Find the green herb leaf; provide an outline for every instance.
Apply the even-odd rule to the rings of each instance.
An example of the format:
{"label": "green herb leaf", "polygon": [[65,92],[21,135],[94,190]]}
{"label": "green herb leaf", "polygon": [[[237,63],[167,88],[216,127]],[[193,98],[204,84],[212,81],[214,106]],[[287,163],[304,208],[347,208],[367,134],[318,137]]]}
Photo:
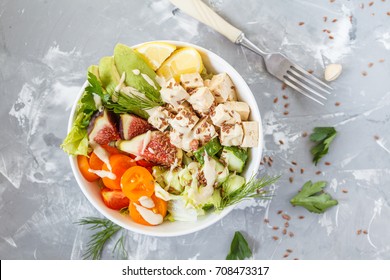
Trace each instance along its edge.
{"label": "green herb leaf", "polygon": [[[88,229],[97,231],[91,236],[91,238],[87,244],[87,249],[83,256],[84,259],[100,259],[104,248],[107,241],[111,239],[114,235],[122,229],[121,227],[106,219],[102,219],[93,217],[88,217],[80,220],[77,224],[81,225],[85,225],[89,226]],[[123,256],[127,256],[127,252],[124,245],[124,239],[123,235],[116,243],[114,247],[114,252],[120,252]]]}
{"label": "green herb leaf", "polygon": [[291,204],[295,206],[301,206],[305,208],[311,212],[318,213],[323,213],[329,208],[338,204],[338,201],[333,199],[329,194],[323,192],[323,188],[327,185],[327,181],[321,181],[314,183],[308,180],[303,186],[300,192],[290,200]]}
{"label": "green herb leaf", "polygon": [[316,166],[320,159],[328,153],[330,144],[334,139],[337,133],[337,131],[332,127],[317,127],[313,129],[315,130],[314,131],[310,136],[310,140],[317,143],[317,145],[312,148],[311,152],[313,156],[313,162],[314,162]]}
{"label": "green herb leaf", "polygon": [[265,176],[260,178],[256,178],[256,175],[251,177],[249,181],[245,183],[243,187],[227,195],[223,194],[220,206],[217,210],[220,210],[238,203],[244,200],[252,198],[262,198],[267,199],[270,197],[266,196],[267,191],[264,190],[265,187],[274,184],[278,180],[280,176],[275,177],[271,177]]}
{"label": "green herb leaf", "polygon": [[243,235],[238,231],[236,231],[232,241],[231,244],[230,251],[226,258],[226,260],[242,260],[246,258],[250,258],[252,256],[252,252],[248,245],[248,244]]}

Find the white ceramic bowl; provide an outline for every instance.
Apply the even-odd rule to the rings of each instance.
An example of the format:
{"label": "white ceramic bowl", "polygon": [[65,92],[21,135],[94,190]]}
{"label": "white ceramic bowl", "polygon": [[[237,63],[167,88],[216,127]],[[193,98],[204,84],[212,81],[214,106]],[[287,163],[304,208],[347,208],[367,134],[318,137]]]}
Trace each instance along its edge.
{"label": "white ceramic bowl", "polygon": [[[177,236],[192,233],[208,227],[221,219],[229,213],[235,207],[230,207],[217,214],[211,213],[204,216],[200,216],[196,222],[182,222],[178,221],[172,222],[166,222],[157,226],[146,226],[138,224],[132,221],[131,218],[120,214],[118,211],[112,210],[105,206],[100,195],[99,189],[96,183],[91,183],[84,179],[78,168],[76,157],[71,156],[70,161],[71,167],[77,182],[87,198],[100,213],[110,220],[124,228],[134,232],[154,236]],[[261,116],[255,99],[250,89],[244,80],[234,68],[222,58],[210,51],[198,46],[187,43],[175,41],[163,41],[181,47],[193,47],[197,49],[201,55],[205,66],[208,71],[214,73],[219,73],[226,72],[231,78],[236,88],[239,100],[246,102],[249,106],[251,110],[250,119],[259,122],[259,146],[251,149],[248,162],[245,170],[243,173],[247,180],[258,171],[261,159],[263,139]],[[77,97],[71,111],[68,127],[68,133],[71,129],[77,103],[83,93],[87,83],[86,82]]]}

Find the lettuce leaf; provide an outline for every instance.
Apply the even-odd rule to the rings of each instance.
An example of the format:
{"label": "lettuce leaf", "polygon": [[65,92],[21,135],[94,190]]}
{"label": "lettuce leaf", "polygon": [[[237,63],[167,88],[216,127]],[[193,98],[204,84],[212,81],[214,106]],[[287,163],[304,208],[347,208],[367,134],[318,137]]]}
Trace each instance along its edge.
{"label": "lettuce leaf", "polygon": [[89,144],[88,139],[87,130],[86,128],[82,128],[76,125],[75,124],[72,128],[72,129],[65,139],[61,145],[61,147],[64,151],[70,155],[86,155],[87,157],[88,152],[88,148]]}

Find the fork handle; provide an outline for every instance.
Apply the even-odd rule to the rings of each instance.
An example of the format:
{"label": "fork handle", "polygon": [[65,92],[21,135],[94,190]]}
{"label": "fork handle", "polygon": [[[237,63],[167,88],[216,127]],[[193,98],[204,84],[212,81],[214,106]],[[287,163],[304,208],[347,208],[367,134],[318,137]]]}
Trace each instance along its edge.
{"label": "fork handle", "polygon": [[234,43],[238,43],[239,40],[243,32],[232,25],[226,21],[200,0],[170,0],[170,2],[181,10],[201,22],[209,26],[218,32],[226,37]]}

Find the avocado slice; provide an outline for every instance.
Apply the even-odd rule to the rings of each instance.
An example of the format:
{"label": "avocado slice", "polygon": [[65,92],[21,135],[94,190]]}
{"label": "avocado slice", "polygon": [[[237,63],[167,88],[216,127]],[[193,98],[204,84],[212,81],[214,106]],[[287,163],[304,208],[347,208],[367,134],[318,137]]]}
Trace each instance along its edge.
{"label": "avocado slice", "polygon": [[99,72],[100,78],[102,85],[110,95],[114,93],[116,85],[117,86],[118,85],[120,80],[120,76],[117,70],[115,64],[114,59],[111,55],[111,57],[103,57],[99,62]]}
{"label": "avocado slice", "polygon": [[[114,58],[115,64],[120,76],[125,72],[126,76],[125,82],[127,86],[130,86],[145,94],[146,97],[151,100],[157,102],[161,102],[161,98],[159,92],[160,88],[159,84],[155,81],[156,74],[153,70],[142,57],[129,47],[125,45],[121,44],[117,44],[114,49]],[[146,75],[150,78],[150,83],[146,80],[142,74]]]}
{"label": "avocado slice", "polygon": [[[101,82],[100,78],[99,67],[96,65],[90,65],[88,68],[88,73],[91,73],[95,75],[99,82]],[[88,79],[88,75],[87,73],[87,77]]]}

